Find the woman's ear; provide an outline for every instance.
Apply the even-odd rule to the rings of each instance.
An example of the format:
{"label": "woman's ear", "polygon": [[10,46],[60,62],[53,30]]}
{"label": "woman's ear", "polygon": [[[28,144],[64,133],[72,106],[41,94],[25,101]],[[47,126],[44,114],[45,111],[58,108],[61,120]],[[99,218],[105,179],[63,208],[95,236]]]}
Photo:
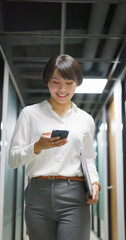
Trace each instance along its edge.
{"label": "woman's ear", "polygon": [[49,81],[46,85],[48,88],[49,90]]}

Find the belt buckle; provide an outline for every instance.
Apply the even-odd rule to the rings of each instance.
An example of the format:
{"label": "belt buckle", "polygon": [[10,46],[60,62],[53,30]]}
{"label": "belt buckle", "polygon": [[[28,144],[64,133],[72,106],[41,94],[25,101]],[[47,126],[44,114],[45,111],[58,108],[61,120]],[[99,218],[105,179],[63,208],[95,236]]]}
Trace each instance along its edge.
{"label": "belt buckle", "polygon": [[51,176],[48,176],[48,179],[51,180],[55,180],[55,177]]}

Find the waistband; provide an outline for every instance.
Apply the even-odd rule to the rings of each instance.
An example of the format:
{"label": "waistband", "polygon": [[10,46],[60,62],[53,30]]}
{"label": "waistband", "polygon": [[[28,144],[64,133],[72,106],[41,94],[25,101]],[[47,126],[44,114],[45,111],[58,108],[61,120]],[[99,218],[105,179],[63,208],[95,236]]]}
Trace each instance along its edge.
{"label": "waistband", "polygon": [[84,177],[80,177],[76,176],[72,177],[60,176],[38,176],[33,178],[42,179],[55,180],[70,180],[68,179],[75,181],[85,181]]}

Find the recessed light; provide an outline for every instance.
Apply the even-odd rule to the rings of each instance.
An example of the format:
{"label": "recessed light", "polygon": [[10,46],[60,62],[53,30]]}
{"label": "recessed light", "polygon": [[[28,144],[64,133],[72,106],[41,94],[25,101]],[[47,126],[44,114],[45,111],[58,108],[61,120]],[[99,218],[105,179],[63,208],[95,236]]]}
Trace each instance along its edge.
{"label": "recessed light", "polygon": [[81,85],[77,87],[75,93],[79,93],[98,94],[102,93],[105,87],[108,80],[106,79],[83,79],[83,81]]}

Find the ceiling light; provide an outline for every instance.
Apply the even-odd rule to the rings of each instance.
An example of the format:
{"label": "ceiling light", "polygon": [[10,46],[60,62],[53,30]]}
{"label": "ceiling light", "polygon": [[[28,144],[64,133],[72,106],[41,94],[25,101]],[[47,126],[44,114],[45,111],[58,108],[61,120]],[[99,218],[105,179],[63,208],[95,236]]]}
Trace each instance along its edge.
{"label": "ceiling light", "polygon": [[83,81],[81,85],[77,87],[75,93],[79,93],[98,94],[102,93],[108,80],[106,79],[83,79]]}

